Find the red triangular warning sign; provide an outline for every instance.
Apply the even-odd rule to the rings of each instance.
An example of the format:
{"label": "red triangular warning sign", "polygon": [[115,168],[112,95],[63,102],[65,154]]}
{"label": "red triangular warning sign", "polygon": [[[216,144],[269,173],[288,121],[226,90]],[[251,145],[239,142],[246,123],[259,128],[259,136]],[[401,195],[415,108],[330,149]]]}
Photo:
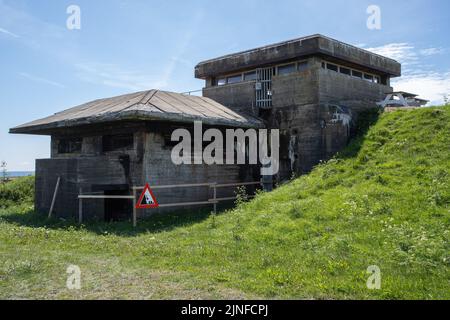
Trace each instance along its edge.
{"label": "red triangular warning sign", "polygon": [[159,205],[148,183],[147,183],[136,205],[136,209],[146,209],[155,208],[159,207]]}

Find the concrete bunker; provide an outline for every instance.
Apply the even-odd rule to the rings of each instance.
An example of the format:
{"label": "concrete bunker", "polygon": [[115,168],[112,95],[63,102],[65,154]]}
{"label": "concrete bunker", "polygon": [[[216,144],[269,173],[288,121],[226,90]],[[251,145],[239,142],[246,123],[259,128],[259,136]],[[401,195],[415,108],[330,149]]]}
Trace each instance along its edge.
{"label": "concrete bunker", "polygon": [[[182,127],[191,128],[194,121],[201,120],[206,128],[255,128],[278,129],[280,133],[280,172],[275,176],[262,179],[266,185],[287,180],[293,176],[305,173],[322,160],[328,159],[345,146],[348,142],[359,113],[377,108],[376,103],[393,91],[389,79],[401,75],[401,65],[396,61],[330,38],[317,34],[223,56],[201,62],[195,68],[195,77],[206,81],[200,97],[156,90],[143,91],[111,98],[96,100],[11,129],[11,133],[51,135],[51,158],[36,160],[36,189],[35,206],[37,211],[48,211],[57,179],[61,177],[61,189],[55,205],[56,215],[63,217],[76,217],[78,208],[77,196],[80,191],[107,194],[130,194],[129,190],[150,180],[153,185],[189,183],[239,183],[260,180],[259,168],[246,165],[174,165],[170,160],[171,144],[168,138],[174,129]],[[127,201],[86,202],[85,211],[93,218],[112,220],[129,217]],[[157,196],[162,200],[183,201],[207,199],[210,191],[207,187],[188,190],[177,189],[166,193],[159,189]]]}
{"label": "concrete bunker", "polygon": [[[60,189],[54,209],[56,215],[62,217],[77,217],[79,204],[77,198],[78,194],[109,195],[131,195],[133,186],[141,186],[148,182],[154,185],[164,185],[190,183],[234,183],[259,180],[258,166],[222,165],[174,165],[171,160],[171,152],[173,143],[169,140],[174,129],[183,128],[193,130],[194,121],[202,121],[205,130],[212,127],[222,130],[229,128],[264,128],[263,122],[256,117],[240,114],[208,98],[191,96],[155,90],[143,92],[96,101],[70,109],[62,113],[12,129],[11,132],[51,135],[51,158],[36,160],[36,191],[35,206],[37,211],[48,212],[57,179],[61,179]],[[106,199],[102,201],[84,201],[83,208],[85,219],[93,218],[110,221],[130,218],[132,207],[129,199]],[[191,188],[193,189],[156,190],[158,201],[163,202],[208,201],[210,194],[209,188]],[[143,210],[142,215],[167,211],[167,209]],[[218,196],[229,196],[224,189]],[[110,106],[114,106],[113,112]]]}
{"label": "concrete bunker", "polygon": [[386,93],[394,91],[390,84],[390,79],[401,75],[401,65],[396,61],[322,35],[316,34],[228,55],[200,62],[195,69],[195,77],[205,80],[204,95],[238,112],[259,117],[265,121],[267,128],[276,128],[280,130],[280,164],[281,170],[276,178],[280,183],[294,175],[306,173],[321,160],[326,160],[346,145],[360,113],[377,108],[376,103],[385,97]]}

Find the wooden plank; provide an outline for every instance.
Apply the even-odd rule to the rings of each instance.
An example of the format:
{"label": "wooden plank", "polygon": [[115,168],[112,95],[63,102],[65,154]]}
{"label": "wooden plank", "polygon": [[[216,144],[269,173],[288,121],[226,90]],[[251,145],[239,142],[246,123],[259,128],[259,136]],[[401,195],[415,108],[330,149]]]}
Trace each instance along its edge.
{"label": "wooden plank", "polygon": [[258,185],[262,183],[260,182],[246,182],[242,183],[236,183],[222,184],[218,184],[215,186],[219,188],[226,187],[239,186],[254,185]]}
{"label": "wooden plank", "polygon": [[[82,200],[83,202],[82,198],[79,198],[79,218],[78,216],[79,224],[83,223],[82,222],[82,212],[83,208],[82,210],[83,205]],[[80,187],[79,191],[80,195],[82,193],[82,189]]]}
{"label": "wooden plank", "polygon": [[210,199],[210,202],[215,202],[213,201],[217,202],[224,201],[235,200],[238,198],[234,197],[224,197],[222,198],[217,198],[214,200],[215,199]]}
{"label": "wooden plank", "polygon": [[213,204],[214,211],[214,215],[216,215],[217,211],[217,185],[214,185],[213,194],[213,198],[214,206]]}
{"label": "wooden plank", "polygon": [[[149,187],[153,190],[156,189],[179,188],[190,187],[207,187],[214,185],[214,183],[199,183],[195,184],[186,184],[170,185],[152,186]],[[146,186],[140,186],[136,187],[132,187],[137,190],[146,188],[144,187]]]}
{"label": "wooden plank", "polygon": [[136,189],[133,188],[133,227],[136,227],[137,225],[137,217],[136,200]]}
{"label": "wooden plank", "polygon": [[51,215],[53,211],[55,202],[59,187],[60,183],[60,176],[58,176],[57,182],[55,188],[55,189],[52,200],[50,209],[48,214],[48,218],[51,218]]}
{"label": "wooden plank", "polygon": [[158,206],[162,208],[165,207],[170,207],[183,206],[200,205],[209,205],[213,202],[211,201],[203,201],[199,202],[191,202],[177,203],[165,204],[161,204]]}
{"label": "wooden plank", "polygon": [[[156,189],[173,188],[194,187],[210,186],[212,189],[214,185],[217,187],[227,187],[236,186],[255,185],[259,185],[262,183],[259,181],[257,182],[252,182],[236,183],[222,184],[208,183],[188,184],[168,185],[155,186],[151,186],[151,189]],[[133,187],[136,189],[143,189],[146,187],[144,186],[141,186],[137,187]]]}
{"label": "wooden plank", "polygon": [[110,195],[79,195],[78,198],[81,199],[133,199],[133,196],[124,196],[116,195],[118,196]]}
{"label": "wooden plank", "polygon": [[197,118],[204,121],[209,124],[220,123],[241,127],[263,127],[263,123],[258,118],[238,113],[208,98],[193,96],[187,96],[176,93],[161,91],[154,91],[143,91],[130,94],[92,101],[66,110],[45,118],[37,120],[15,128],[11,129],[12,132],[22,133],[58,127],[72,127],[77,125],[97,123],[108,120],[118,120],[123,119],[135,112],[142,112],[142,116],[152,120],[160,120],[173,119],[182,122],[187,122],[191,123],[193,118]]}
{"label": "wooden plank", "polygon": [[[221,201],[226,201],[235,200],[238,198],[236,197],[225,197],[221,198],[216,198],[215,200],[213,199],[208,200],[212,203],[215,202],[217,203]],[[253,198],[256,196],[252,195],[247,195],[247,198]]]}

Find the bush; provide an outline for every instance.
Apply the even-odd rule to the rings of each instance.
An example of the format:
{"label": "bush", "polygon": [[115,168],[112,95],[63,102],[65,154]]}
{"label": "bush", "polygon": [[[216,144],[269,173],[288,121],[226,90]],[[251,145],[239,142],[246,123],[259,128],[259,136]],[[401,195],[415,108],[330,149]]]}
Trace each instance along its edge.
{"label": "bush", "polygon": [[28,177],[23,177],[12,180],[12,181],[0,184],[0,208],[5,208],[16,205],[23,204],[32,204],[34,201],[34,184],[35,178],[32,176]]}

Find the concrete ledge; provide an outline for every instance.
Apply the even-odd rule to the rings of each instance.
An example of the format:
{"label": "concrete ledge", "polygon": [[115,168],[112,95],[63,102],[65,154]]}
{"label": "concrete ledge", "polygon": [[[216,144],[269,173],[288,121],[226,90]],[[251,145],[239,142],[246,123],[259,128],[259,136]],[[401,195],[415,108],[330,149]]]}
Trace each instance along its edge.
{"label": "concrete ledge", "polygon": [[323,55],[350,62],[363,67],[393,76],[401,76],[401,65],[397,61],[368,51],[319,34],[310,36],[287,41],[224,56],[201,62],[195,67],[195,77],[204,79],[209,76],[213,76],[261,66],[312,55]]}

